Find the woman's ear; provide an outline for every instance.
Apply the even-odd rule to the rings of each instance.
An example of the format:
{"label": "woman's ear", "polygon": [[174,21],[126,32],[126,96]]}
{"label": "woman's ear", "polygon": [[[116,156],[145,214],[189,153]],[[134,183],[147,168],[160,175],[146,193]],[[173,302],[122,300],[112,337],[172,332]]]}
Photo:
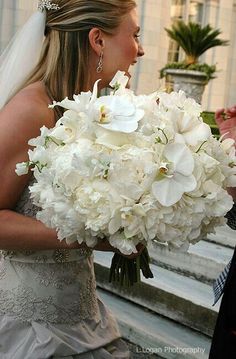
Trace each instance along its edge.
{"label": "woman's ear", "polygon": [[104,48],[105,44],[104,35],[102,31],[98,28],[92,28],[89,32],[89,40],[91,48],[95,51],[98,56],[102,53],[101,52]]}

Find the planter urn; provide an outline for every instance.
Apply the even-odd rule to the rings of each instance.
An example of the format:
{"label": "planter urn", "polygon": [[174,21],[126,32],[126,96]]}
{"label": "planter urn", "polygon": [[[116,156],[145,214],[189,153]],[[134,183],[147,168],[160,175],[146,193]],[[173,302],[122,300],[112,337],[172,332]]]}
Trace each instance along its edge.
{"label": "planter urn", "polygon": [[200,104],[202,100],[202,96],[206,85],[208,83],[207,76],[205,73],[198,71],[182,69],[166,69],[165,72],[167,83],[167,91],[174,91],[178,92],[179,90],[183,90],[186,94],[186,96],[194,98],[196,102]]}

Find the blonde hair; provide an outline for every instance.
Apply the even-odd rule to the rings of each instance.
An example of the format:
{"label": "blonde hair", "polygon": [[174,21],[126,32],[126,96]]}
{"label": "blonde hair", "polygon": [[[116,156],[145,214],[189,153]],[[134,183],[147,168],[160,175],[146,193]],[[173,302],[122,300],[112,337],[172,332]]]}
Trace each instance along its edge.
{"label": "blonde hair", "polygon": [[121,22],[123,17],[137,5],[134,0],[56,0],[52,1],[60,6],[60,10],[48,10],[46,16],[45,39],[43,45],[40,58],[38,64],[26,82],[25,86],[37,81],[43,81],[48,91],[52,98],[58,101],[64,99],[67,95],[70,99],[74,93],[78,93],[84,90],[87,84],[88,76],[89,44],[88,33],[93,27],[97,27],[109,34],[113,34]]}

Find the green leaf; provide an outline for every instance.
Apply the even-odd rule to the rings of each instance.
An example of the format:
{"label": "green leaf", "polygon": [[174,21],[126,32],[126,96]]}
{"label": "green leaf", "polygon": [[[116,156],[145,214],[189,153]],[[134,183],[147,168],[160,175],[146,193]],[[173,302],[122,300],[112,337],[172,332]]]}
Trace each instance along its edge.
{"label": "green leaf", "polygon": [[216,77],[214,75],[216,71],[216,65],[209,65],[205,63],[186,64],[186,62],[173,62],[165,65],[160,71],[160,78],[166,77],[165,76],[165,70],[168,69],[184,69],[188,70],[199,71],[205,73],[207,76],[207,81]]}
{"label": "green leaf", "polygon": [[209,49],[216,46],[225,46],[229,44],[229,41],[218,38],[221,33],[220,29],[213,29],[209,24],[203,27],[197,23],[190,22],[186,24],[182,21],[180,21],[175,24],[174,23],[170,29],[166,28],[165,29],[168,35],[172,40],[176,41],[179,46],[183,49],[187,57],[191,57],[195,64],[198,60],[199,56]]}

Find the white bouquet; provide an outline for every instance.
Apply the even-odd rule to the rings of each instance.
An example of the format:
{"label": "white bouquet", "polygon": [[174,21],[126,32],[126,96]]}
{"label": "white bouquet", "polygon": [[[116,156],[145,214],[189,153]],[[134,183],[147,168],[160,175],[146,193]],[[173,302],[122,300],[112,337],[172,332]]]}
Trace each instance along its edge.
{"label": "white bouquet", "polygon": [[182,92],[168,94],[164,92],[158,92],[148,95],[136,95],[130,90],[125,88],[128,79],[122,72],[118,72],[110,84],[113,89],[110,95],[97,97],[97,81],[92,92],[85,92],[74,96],[73,100],[65,99],[61,102],[54,102],[51,107],[59,105],[67,110],[52,129],[41,127],[41,136],[30,140],[29,145],[36,147],[29,151],[29,161],[16,165],[16,174],[21,175],[28,172],[30,167],[36,180],[30,188],[31,196],[35,205],[41,208],[36,217],[47,226],[57,230],[59,240],[85,242],[87,246],[92,247],[100,240],[107,239],[111,245],[126,255],[137,252],[136,247],[139,243],[149,244],[154,241],[167,242],[170,247],[187,249],[190,243],[195,243],[218,226],[225,223],[224,215],[232,208],[233,200],[225,189],[236,185],[236,162],[234,141],[230,139],[217,139],[212,136],[209,126],[201,119],[201,106]]}

